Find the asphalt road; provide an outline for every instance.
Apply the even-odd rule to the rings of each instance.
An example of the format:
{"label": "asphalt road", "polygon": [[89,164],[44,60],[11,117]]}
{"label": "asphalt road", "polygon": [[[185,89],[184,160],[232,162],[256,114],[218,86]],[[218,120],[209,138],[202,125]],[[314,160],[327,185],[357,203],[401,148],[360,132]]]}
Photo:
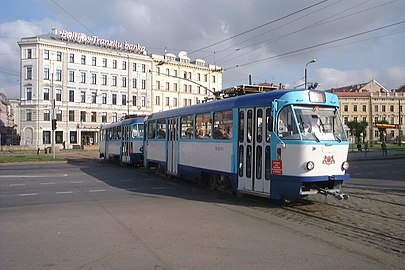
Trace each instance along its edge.
{"label": "asphalt road", "polygon": [[257,207],[248,199],[239,200],[231,195],[207,190],[181,180],[169,180],[140,169],[118,166],[90,160],[74,160],[67,163],[6,164],[0,166],[0,269],[326,269],[399,269],[404,266],[401,258],[364,244],[341,236],[326,228],[322,229],[288,216],[273,215],[274,211],[283,212],[282,206],[275,204]]}

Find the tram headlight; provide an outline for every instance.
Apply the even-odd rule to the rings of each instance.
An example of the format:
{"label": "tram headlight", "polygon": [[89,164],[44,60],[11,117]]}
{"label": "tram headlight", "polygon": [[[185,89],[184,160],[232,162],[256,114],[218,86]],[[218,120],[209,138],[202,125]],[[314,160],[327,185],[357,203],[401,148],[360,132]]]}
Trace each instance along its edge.
{"label": "tram headlight", "polygon": [[314,162],[310,161],[308,163],[307,161],[306,168],[308,171],[313,170],[315,166]]}
{"label": "tram headlight", "polygon": [[343,162],[341,167],[342,171],[350,169],[349,168],[349,163],[346,161]]}

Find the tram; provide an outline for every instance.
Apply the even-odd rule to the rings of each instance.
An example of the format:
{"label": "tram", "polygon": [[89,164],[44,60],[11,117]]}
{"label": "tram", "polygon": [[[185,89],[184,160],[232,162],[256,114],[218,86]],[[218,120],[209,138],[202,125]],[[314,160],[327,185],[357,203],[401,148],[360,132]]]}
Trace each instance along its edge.
{"label": "tram", "polygon": [[100,157],[112,161],[119,161],[120,163],[136,165],[141,165],[143,161],[143,153],[144,123],[144,117],[136,117],[115,122],[101,127],[99,150]]}
{"label": "tram", "polygon": [[346,172],[349,166],[347,159],[349,142],[340,117],[338,97],[331,93],[314,90],[277,90],[269,92],[233,97],[152,114],[145,118],[144,164],[168,175],[172,175],[206,183],[213,188],[229,188],[238,194],[250,194],[276,199],[289,199],[314,194],[334,195],[338,199],[348,199],[347,195],[341,192],[342,183],[350,178]]}

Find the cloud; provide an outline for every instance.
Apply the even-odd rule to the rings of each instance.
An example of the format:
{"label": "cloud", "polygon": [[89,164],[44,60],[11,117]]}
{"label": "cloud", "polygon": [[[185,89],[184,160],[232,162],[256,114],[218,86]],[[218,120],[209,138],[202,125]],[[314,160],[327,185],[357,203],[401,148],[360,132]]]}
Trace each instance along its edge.
{"label": "cloud", "polygon": [[385,73],[387,84],[396,86],[396,88],[400,88],[398,87],[405,84],[405,66],[394,66],[389,68],[388,68]]}
{"label": "cloud", "polygon": [[377,70],[366,68],[358,70],[339,70],[332,68],[322,68],[316,70],[316,75],[317,79],[320,84],[320,88],[325,89],[335,88],[340,87],[367,82],[372,79],[376,79],[379,75]]}

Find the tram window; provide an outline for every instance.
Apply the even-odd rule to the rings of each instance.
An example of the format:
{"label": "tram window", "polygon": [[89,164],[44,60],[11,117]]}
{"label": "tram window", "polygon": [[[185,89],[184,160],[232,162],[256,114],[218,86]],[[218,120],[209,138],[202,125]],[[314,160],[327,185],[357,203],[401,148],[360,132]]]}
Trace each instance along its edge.
{"label": "tram window", "polygon": [[191,115],[187,116],[185,116],[181,117],[181,138],[184,139],[191,139],[193,138],[194,130],[194,117]]}
{"label": "tram window", "polygon": [[138,134],[139,136],[137,137],[142,138],[144,137],[144,124],[138,124]]}
{"label": "tram window", "polygon": [[214,139],[230,139],[232,138],[233,118],[233,114],[231,110],[226,111],[216,112],[214,114]]}
{"label": "tram window", "polygon": [[263,124],[263,111],[262,109],[258,109],[256,113],[257,132],[256,136],[256,140],[259,144],[260,143],[262,142]]}
{"label": "tram window", "polygon": [[252,110],[248,110],[247,115],[247,141],[249,144],[252,140],[252,125],[253,119]]}
{"label": "tram window", "polygon": [[262,146],[260,145],[256,147],[256,177],[257,179],[261,179],[262,177]]}
{"label": "tram window", "polygon": [[239,114],[239,142],[243,142],[244,140],[244,111],[240,111]]}
{"label": "tram window", "polygon": [[271,115],[271,110],[272,109],[268,108],[266,110],[266,142],[269,142],[270,140],[271,135],[271,131],[273,131],[273,117]]}
{"label": "tram window", "polygon": [[246,163],[245,161],[246,167],[246,176],[247,178],[251,178],[252,174],[251,162],[252,160],[252,146],[250,145],[248,145],[246,151]]}
{"label": "tram window", "polygon": [[166,135],[166,119],[160,119],[158,120],[157,121],[157,138],[160,139],[164,139]]}
{"label": "tram window", "polygon": [[282,109],[279,114],[278,121],[278,133],[279,137],[286,140],[291,139],[298,139],[300,138],[298,132],[297,126],[296,126],[293,114],[290,106],[289,106]]}
{"label": "tram window", "polygon": [[265,178],[266,180],[270,180],[270,147],[268,146],[266,146],[265,151]]}
{"label": "tram window", "polygon": [[119,139],[120,141],[121,137],[121,127],[117,127],[117,139]]}
{"label": "tram window", "polygon": [[199,139],[209,139],[211,135],[212,123],[211,115],[210,113],[206,113],[204,114],[200,114],[196,116],[196,138]]}
{"label": "tram window", "polygon": [[239,148],[239,162],[238,171],[239,177],[243,177],[243,173],[244,167],[243,168],[244,160],[244,149],[243,145],[240,145]]}
{"label": "tram window", "polygon": [[148,122],[148,139],[154,139],[156,136],[156,121],[152,121]]}

